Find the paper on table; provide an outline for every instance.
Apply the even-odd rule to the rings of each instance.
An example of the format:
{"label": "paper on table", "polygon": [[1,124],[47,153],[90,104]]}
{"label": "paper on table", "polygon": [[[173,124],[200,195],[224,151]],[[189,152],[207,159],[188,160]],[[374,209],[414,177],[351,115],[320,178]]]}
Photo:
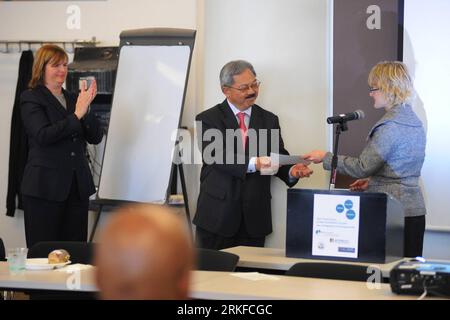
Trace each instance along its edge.
{"label": "paper on table", "polygon": [[279,278],[275,276],[271,275],[264,274],[257,272],[232,272],[234,273],[230,273],[230,275],[240,278],[248,280],[256,281],[265,280],[279,280]]}
{"label": "paper on table", "polygon": [[89,264],[81,264],[77,263],[79,264],[74,264],[68,265],[62,268],[56,269],[57,271],[64,272],[70,272],[79,271],[87,269],[93,268],[93,266]]}
{"label": "paper on table", "polygon": [[291,165],[295,164],[300,163],[307,165],[309,165],[311,162],[307,160],[304,160],[302,156],[298,155],[286,155],[274,153],[271,153],[271,160],[273,164],[275,163],[281,166],[284,165]]}

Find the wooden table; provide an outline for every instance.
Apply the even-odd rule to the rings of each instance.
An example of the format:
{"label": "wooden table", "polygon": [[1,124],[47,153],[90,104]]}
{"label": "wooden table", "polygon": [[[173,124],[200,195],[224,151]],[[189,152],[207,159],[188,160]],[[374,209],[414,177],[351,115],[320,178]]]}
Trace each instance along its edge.
{"label": "wooden table", "polygon": [[[297,299],[354,300],[358,299],[369,300],[385,299],[390,300],[406,300],[417,299],[416,296],[397,295],[392,293],[388,284],[379,284],[371,289],[371,284],[360,282],[281,276],[277,275],[263,275],[256,273],[249,273],[263,278],[259,280],[251,280],[236,276],[241,274],[239,273],[200,271],[192,271],[190,298],[196,299],[207,299],[211,300],[234,299],[242,300],[253,299],[261,300],[270,299]],[[95,284],[95,267],[80,271],[79,274],[53,270],[39,271],[27,271],[17,274],[10,274],[6,262],[0,262],[0,289],[5,290],[19,291],[32,290],[44,290],[74,292],[97,292],[98,290]]]}

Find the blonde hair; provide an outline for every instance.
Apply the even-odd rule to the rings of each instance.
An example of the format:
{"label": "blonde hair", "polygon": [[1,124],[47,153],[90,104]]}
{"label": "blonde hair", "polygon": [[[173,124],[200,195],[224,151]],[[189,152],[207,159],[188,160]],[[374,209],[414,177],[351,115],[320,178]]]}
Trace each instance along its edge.
{"label": "blonde hair", "polygon": [[383,61],[375,65],[370,72],[368,79],[369,86],[377,88],[385,95],[387,100],[392,106],[404,103],[411,99],[413,95],[413,84],[407,68],[404,63],[397,61]]}
{"label": "blonde hair", "polygon": [[58,63],[62,61],[68,61],[68,55],[63,49],[58,46],[49,44],[43,46],[37,50],[32,70],[32,76],[29,85],[30,88],[34,88],[38,85],[44,85],[44,80],[45,68],[48,63]]}

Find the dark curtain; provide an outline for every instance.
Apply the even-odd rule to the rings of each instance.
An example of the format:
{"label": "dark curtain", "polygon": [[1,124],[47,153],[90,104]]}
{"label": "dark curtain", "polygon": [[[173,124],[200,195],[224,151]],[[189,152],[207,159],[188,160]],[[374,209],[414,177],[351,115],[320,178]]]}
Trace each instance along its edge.
{"label": "dark curtain", "polygon": [[16,197],[18,200],[18,208],[22,210],[22,203],[20,193],[20,186],[22,179],[28,152],[28,145],[27,138],[20,114],[20,97],[22,92],[28,88],[28,84],[31,78],[33,61],[34,61],[32,50],[22,51],[19,67],[19,75],[16,90],[15,98],[12,115],[10,142],[9,169],[8,181],[7,202],[6,200],[7,211],[6,215],[13,217],[15,213],[16,205]]}

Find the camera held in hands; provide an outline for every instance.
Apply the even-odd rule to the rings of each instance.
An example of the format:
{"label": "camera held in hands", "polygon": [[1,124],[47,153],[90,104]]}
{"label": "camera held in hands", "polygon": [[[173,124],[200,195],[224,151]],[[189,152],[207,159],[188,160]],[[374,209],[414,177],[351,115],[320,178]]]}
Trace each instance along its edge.
{"label": "camera held in hands", "polygon": [[95,77],[93,76],[88,76],[84,77],[80,77],[79,80],[79,90],[82,90],[80,89],[85,88],[85,90],[88,90],[95,79]]}

